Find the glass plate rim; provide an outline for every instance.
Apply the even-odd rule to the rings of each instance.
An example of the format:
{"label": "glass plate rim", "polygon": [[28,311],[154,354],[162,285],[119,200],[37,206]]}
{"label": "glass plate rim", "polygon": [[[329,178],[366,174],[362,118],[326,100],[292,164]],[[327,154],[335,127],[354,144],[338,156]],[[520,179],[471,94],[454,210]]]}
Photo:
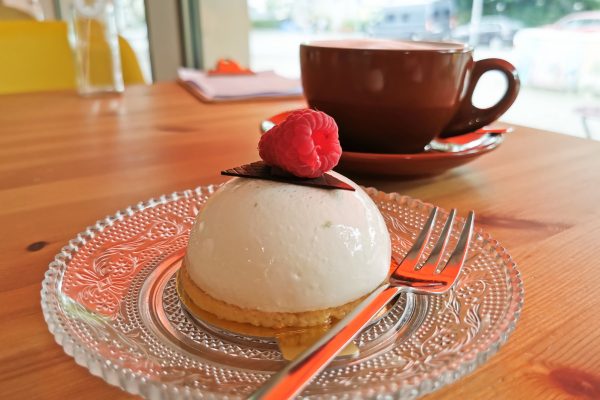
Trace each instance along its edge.
{"label": "glass plate rim", "polygon": [[[45,321],[50,332],[66,354],[72,357],[78,365],[87,368],[92,375],[100,377],[108,383],[132,394],[141,395],[146,398],[176,398],[193,396],[201,398],[218,399],[225,397],[216,393],[174,384],[154,381],[149,375],[135,372],[130,369],[118,366],[109,359],[89,351],[83,343],[79,343],[76,338],[70,336],[61,325],[57,316],[59,309],[57,302],[52,302],[52,296],[57,299],[57,293],[52,293],[57,285],[57,278],[66,267],[70,258],[85,242],[123,218],[152,207],[181,199],[214,193],[222,184],[209,184],[191,189],[164,194],[122,209],[97,221],[80,232],[63,247],[50,263],[42,281],[41,298],[41,306]],[[511,287],[516,289],[506,314],[513,318],[506,318],[485,344],[463,355],[460,360],[423,374],[419,383],[408,381],[412,386],[399,388],[395,382],[380,383],[373,386],[364,395],[371,397],[379,395],[391,395],[411,389],[417,397],[430,393],[472,372],[497,352],[515,329],[524,304],[524,285],[516,263],[505,248],[488,233],[476,225],[474,232],[490,245],[506,265],[509,274],[507,278]],[[434,207],[431,203],[394,192],[387,193],[372,187],[363,188],[373,198],[380,197],[403,204],[419,207]]]}

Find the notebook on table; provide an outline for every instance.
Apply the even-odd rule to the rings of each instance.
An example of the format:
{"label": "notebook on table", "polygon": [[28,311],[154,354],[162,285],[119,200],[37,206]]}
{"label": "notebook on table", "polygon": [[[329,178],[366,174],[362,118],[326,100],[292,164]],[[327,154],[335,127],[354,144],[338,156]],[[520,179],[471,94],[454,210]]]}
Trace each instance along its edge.
{"label": "notebook on table", "polygon": [[260,99],[300,98],[302,94],[302,87],[299,79],[287,78],[277,74],[273,71],[265,71],[247,74],[211,74],[200,70],[181,68],[178,71],[178,82],[196,97],[205,102],[221,102]]}

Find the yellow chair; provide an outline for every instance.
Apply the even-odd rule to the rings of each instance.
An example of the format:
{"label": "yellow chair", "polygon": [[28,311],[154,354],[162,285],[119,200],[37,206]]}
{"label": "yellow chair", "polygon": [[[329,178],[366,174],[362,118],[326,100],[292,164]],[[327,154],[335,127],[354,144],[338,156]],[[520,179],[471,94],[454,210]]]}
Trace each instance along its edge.
{"label": "yellow chair", "polygon": [[[0,94],[49,90],[70,89],[76,87],[74,59],[68,40],[66,23],[62,22],[14,21],[0,21]],[[125,84],[141,84],[145,82],[135,54],[126,40],[119,37],[122,71]]]}

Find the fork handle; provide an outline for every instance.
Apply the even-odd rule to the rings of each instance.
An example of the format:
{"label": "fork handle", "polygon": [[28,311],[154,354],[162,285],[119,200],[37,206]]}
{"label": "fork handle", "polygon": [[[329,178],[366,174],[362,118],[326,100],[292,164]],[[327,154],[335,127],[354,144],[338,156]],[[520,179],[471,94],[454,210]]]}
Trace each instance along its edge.
{"label": "fork handle", "polygon": [[279,372],[271,377],[266,383],[248,398],[253,399],[278,400],[291,398],[299,393],[311,380],[315,376],[326,367],[330,361],[352,341],[378,312],[394,298],[402,289],[398,287],[391,287],[387,283],[380,286],[358,305],[355,309],[339,322],[314,344],[306,350]]}

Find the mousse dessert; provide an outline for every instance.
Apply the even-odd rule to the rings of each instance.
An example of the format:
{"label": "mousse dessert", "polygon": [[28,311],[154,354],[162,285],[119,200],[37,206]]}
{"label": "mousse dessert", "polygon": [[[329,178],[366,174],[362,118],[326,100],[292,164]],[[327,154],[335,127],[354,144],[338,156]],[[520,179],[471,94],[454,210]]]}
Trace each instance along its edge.
{"label": "mousse dessert", "polygon": [[391,257],[391,242],[384,220],[371,198],[357,185],[346,177],[330,171],[337,163],[341,154],[336,125],[332,118],[323,113],[311,110],[304,110],[291,114],[288,119],[265,133],[259,142],[259,152],[263,161],[228,170],[224,174],[236,176],[222,186],[212,195],[199,213],[192,229],[180,276],[181,285],[185,293],[196,306],[225,320],[271,328],[306,327],[321,325],[342,317],[387,278]]}

